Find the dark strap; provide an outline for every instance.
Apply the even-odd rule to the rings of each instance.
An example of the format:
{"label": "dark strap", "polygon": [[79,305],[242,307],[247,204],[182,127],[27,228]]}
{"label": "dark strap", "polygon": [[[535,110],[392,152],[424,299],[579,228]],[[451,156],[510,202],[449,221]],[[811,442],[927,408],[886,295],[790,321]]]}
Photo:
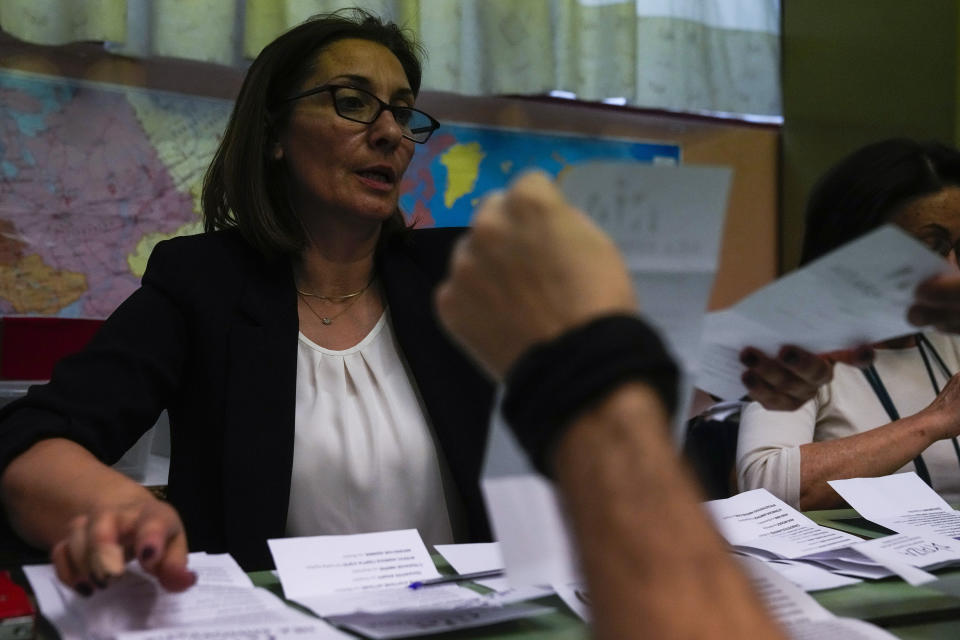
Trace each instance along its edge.
{"label": "dark strap", "polygon": [[550,454],[554,445],[574,417],[593,403],[606,395],[621,382],[637,380],[647,383],[656,391],[667,412],[672,415],[676,408],[677,398],[678,369],[656,332],[637,316],[615,315],[595,319],[546,342],[533,346],[515,362],[505,377],[505,394],[502,406],[503,415],[539,472],[551,476]]}
{"label": "dark strap", "polygon": [[[940,355],[929,340],[922,334],[918,333],[916,337],[918,349],[926,369],[929,378],[936,395],[939,395],[941,389],[938,384],[932,367],[926,352],[928,350],[932,354],[946,379],[948,380],[953,376]],[[956,437],[950,439],[959,464],[960,462],[960,443]]]}
{"label": "dark strap", "polygon": [[[899,420],[900,416],[889,394],[881,380],[874,366],[871,365],[861,370],[892,422]],[[932,487],[932,483],[928,468],[922,458],[922,455],[917,455],[913,460],[917,474],[927,485]]]}

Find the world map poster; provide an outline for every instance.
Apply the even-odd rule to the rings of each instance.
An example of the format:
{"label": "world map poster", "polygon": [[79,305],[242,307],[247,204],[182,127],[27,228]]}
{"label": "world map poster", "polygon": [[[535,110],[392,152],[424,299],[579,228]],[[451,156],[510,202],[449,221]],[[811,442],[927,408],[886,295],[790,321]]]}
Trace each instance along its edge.
{"label": "world map poster", "polygon": [[[219,143],[232,107],[232,101],[4,70],[0,75],[0,314],[105,318],[137,287],[153,247],[165,238],[201,232],[200,199],[204,173]],[[483,194],[505,186],[520,173],[536,167],[556,177],[569,167],[592,161],[617,161],[673,165],[680,164],[680,145],[505,129],[455,123],[443,125],[425,145],[419,145],[401,184],[401,208],[417,226],[466,226]]]}

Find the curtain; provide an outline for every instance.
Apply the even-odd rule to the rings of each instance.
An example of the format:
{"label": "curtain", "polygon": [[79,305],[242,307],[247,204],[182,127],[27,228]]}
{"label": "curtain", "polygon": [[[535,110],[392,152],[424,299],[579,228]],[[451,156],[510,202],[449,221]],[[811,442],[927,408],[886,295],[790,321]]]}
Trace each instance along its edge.
{"label": "curtain", "polygon": [[125,55],[182,57],[228,65],[244,65],[278,34],[314,14],[358,5],[410,29],[427,49],[423,88],[469,95],[568,93],[580,98],[675,110],[778,116],[781,112],[779,77],[779,0],[193,0],[0,0],[0,28],[19,38],[43,44],[60,44],[76,40],[106,40],[111,50]]}

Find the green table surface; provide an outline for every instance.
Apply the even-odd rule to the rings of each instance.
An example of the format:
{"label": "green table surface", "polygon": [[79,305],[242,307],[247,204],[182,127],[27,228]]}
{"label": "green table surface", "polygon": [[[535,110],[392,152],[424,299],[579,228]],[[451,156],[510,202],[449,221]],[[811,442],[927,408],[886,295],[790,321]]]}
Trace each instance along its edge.
{"label": "green table surface", "polygon": [[[911,586],[896,577],[875,581],[865,581],[856,585],[811,594],[819,603],[838,616],[863,619],[885,628],[897,637],[911,640],[960,639],[960,599],[945,595],[931,589]],[[504,639],[519,640],[577,640],[590,638],[588,627],[554,595],[536,601],[555,608],[555,612],[537,617],[502,623],[486,627],[428,636],[437,640],[467,639],[484,640]],[[879,537],[887,531],[862,519],[852,509],[806,512],[808,516],[821,525],[843,530],[867,538]],[[263,571],[249,574],[255,584],[266,588],[282,597],[282,587],[273,572]],[[37,639],[56,638],[56,632],[44,622],[38,629]],[[943,579],[960,582],[960,569],[936,572]],[[441,574],[453,573],[452,568],[437,554],[434,559]],[[21,573],[18,581],[27,584]]]}

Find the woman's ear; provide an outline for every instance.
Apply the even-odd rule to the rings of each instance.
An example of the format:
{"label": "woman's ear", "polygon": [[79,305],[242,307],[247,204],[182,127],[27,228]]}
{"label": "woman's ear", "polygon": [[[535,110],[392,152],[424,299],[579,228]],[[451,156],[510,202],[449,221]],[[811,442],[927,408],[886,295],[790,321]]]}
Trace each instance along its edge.
{"label": "woman's ear", "polygon": [[283,149],[279,142],[275,142],[271,145],[270,152],[270,157],[274,160],[278,161],[284,158],[284,154]]}

